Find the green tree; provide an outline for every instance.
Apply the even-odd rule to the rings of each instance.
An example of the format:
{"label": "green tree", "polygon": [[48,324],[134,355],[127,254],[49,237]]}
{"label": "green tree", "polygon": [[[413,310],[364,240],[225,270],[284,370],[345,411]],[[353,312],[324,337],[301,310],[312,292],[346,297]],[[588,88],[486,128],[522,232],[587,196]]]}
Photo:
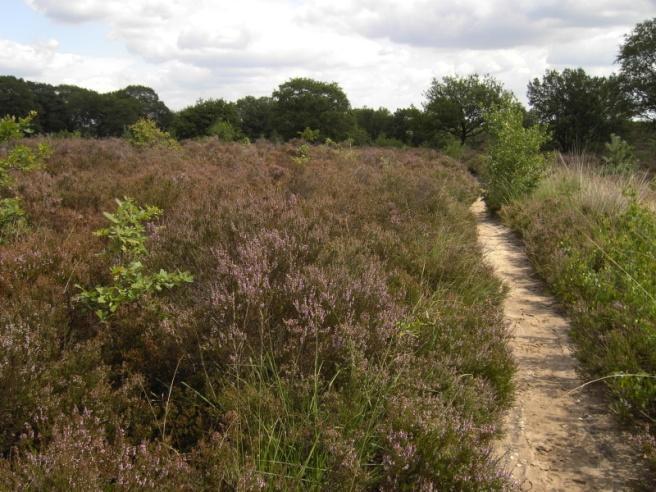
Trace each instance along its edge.
{"label": "green tree", "polygon": [[34,126],[37,131],[43,133],[55,133],[68,130],[70,123],[70,117],[68,109],[63,98],[58,92],[55,87],[49,84],[32,82],[28,81],[27,84],[34,100],[37,113],[37,117],[34,121]]}
{"label": "green tree", "polygon": [[545,170],[546,160],[540,149],[548,139],[548,133],[544,127],[537,125],[528,128],[524,128],[524,112],[520,104],[513,100],[509,100],[496,109],[489,112],[486,116],[487,127],[493,137],[493,142],[487,157],[486,180],[487,187],[486,194],[486,200],[492,210],[497,210],[504,204],[524,194],[531,192],[537,185]]}
{"label": "green tree", "polygon": [[144,118],[154,121],[158,127],[167,130],[170,126],[173,119],[173,115],[171,111],[159,98],[158,94],[151,88],[140,85],[130,85],[114,93],[117,97],[131,100],[135,102],[135,107],[139,118]]}
{"label": "green tree", "polygon": [[204,100],[200,99],[195,105],[186,108],[175,115],[172,126],[172,130],[175,136],[180,139],[192,138],[210,135],[210,128],[219,121],[223,121],[228,123],[233,127],[239,127],[237,111],[235,105],[222,99],[214,99]]}
{"label": "green tree", "polygon": [[620,72],[624,88],[630,95],[635,105],[637,112],[641,115],[656,121],[656,17],[637,24],[632,32],[626,36],[617,59],[621,66]]}
{"label": "green tree", "polygon": [[430,137],[430,133],[427,114],[414,106],[397,109],[393,115],[390,123],[389,134],[387,136],[402,142],[407,145],[417,146],[426,143]]}
{"label": "green tree", "polygon": [[11,76],[0,76],[0,117],[5,116],[10,116],[23,117],[27,115],[37,107],[36,102],[28,84],[22,79]]}
{"label": "green tree", "polygon": [[354,115],[358,127],[366,131],[371,140],[375,140],[381,135],[388,135],[391,133],[393,121],[393,116],[389,110],[383,107],[376,109],[364,107],[362,108],[357,108],[352,110],[352,114]]}
{"label": "green tree", "polygon": [[531,112],[538,122],[547,126],[551,132],[554,143],[562,150],[597,148],[607,141],[611,133],[619,130],[627,119],[630,112],[630,106],[621,88],[618,77],[606,77],[590,76],[582,68],[566,69],[561,72],[549,69],[541,79],[536,78],[528,84],[528,99],[532,108]]}
{"label": "green tree", "polygon": [[247,96],[236,101],[236,110],[239,122],[239,127],[242,133],[252,140],[260,138],[267,138],[271,135],[272,129],[273,107],[273,100],[269,97],[259,97]]}
{"label": "green tree", "polygon": [[482,77],[477,74],[472,74],[467,76],[445,76],[441,80],[433,79],[430,87],[425,94],[426,100],[424,108],[428,118],[427,122],[433,132],[447,132],[458,138],[462,145],[469,138],[476,136],[484,131],[485,115],[487,111],[501,103],[504,98],[508,96],[508,92],[504,90],[502,84],[492,77],[488,75]]}
{"label": "green tree", "polygon": [[319,129],[322,138],[330,138],[337,141],[346,139],[354,124],[354,120],[350,112],[350,104],[346,95],[337,83],[326,83],[307,78],[294,78],[280,85],[273,94],[274,108],[274,126],[278,133],[286,139],[294,138],[306,128]]}

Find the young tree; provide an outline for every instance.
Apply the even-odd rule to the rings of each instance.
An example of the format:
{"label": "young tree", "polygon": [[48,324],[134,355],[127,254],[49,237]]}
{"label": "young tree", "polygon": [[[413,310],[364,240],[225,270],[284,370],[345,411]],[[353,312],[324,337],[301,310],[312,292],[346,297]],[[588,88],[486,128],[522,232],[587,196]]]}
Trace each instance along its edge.
{"label": "young tree", "polygon": [[467,76],[445,76],[441,80],[433,79],[431,86],[425,94],[426,100],[424,107],[430,124],[434,132],[447,132],[459,139],[462,145],[469,138],[484,132],[484,116],[487,111],[501,103],[508,94],[503,88],[502,84],[492,77],[488,75],[482,77],[477,74],[472,74]]}
{"label": "young tree", "polygon": [[509,100],[486,115],[488,129],[492,137],[492,144],[487,155],[486,184],[486,200],[491,210],[497,210],[504,204],[524,194],[529,193],[535,188],[544,172],[546,161],[541,149],[548,138],[547,130],[539,125],[524,128],[524,110],[516,100]]}
{"label": "young tree", "polygon": [[173,132],[177,138],[181,139],[192,138],[209,135],[211,127],[219,121],[224,121],[235,127],[239,127],[237,112],[234,103],[227,102],[222,99],[201,100],[194,105],[186,108],[176,114],[172,126]]}
{"label": "young tree", "polygon": [[355,122],[350,112],[350,103],[345,93],[337,83],[327,83],[307,78],[294,78],[280,85],[273,94],[274,108],[274,127],[286,140],[295,137],[306,128],[319,129],[322,138],[330,138],[337,141],[346,139]]}
{"label": "young tree", "polygon": [[589,76],[582,68],[577,69],[566,69],[561,72],[554,70],[548,70],[541,80],[536,78],[528,84],[528,97],[532,110],[532,115],[549,128],[554,142],[561,150],[570,150],[577,148],[597,147],[607,141],[611,133],[618,130],[626,120],[629,113],[629,104],[622,91],[617,77],[601,77]]}
{"label": "young tree", "polygon": [[625,37],[625,41],[616,60],[621,64],[621,74],[623,85],[635,104],[638,114],[656,121],[656,17],[638,24],[630,34]]}

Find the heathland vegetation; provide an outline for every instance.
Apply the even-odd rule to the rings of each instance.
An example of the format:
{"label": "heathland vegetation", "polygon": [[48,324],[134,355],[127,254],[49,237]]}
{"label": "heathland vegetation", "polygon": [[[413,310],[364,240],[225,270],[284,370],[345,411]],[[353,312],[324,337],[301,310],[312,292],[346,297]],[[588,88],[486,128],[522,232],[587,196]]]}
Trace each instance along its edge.
{"label": "heathland vegetation", "polygon": [[574,342],[585,373],[610,389],[615,412],[631,421],[647,453],[656,454],[652,424],[656,416],[656,217],[651,154],[654,148],[654,79],[642,76],[641,67],[655,67],[656,21],[645,21],[628,36],[619,54],[620,74],[593,78],[581,70],[550,71],[529,84],[528,111],[491,76],[449,76],[431,82],[423,108],[383,109],[353,108],[338,84],[296,78],[282,84],[268,97],[201,101],[176,113],[169,110],[152,89],[135,85],[106,95],[76,87],[41,84],[0,76],[0,482],[11,489],[44,490],[216,489],[221,490],[495,490],[512,485],[490,452],[502,412],[512,400],[513,363],[502,318],[503,288],[483,262],[470,205],[482,189],[456,156],[479,174],[488,206],[522,236],[533,264],[572,315]]}

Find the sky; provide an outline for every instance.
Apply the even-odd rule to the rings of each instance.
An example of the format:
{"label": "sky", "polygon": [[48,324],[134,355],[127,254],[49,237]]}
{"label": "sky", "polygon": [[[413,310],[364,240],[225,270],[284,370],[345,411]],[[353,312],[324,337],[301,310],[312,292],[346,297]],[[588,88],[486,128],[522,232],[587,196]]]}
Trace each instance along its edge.
{"label": "sky", "polygon": [[592,74],[605,75],[618,70],[614,62],[623,37],[639,22],[656,16],[656,0],[523,0],[229,0],[0,0],[0,73],[53,84],[73,84],[103,92],[115,90],[134,83],[153,87],[168,106],[177,111],[201,98],[223,98],[231,101],[246,95],[266,96],[287,79],[299,76],[340,83],[354,107],[386,107],[392,110],[412,104],[420,106],[432,78],[474,72],[496,76],[524,102],[527,82],[551,68],[581,67]]}

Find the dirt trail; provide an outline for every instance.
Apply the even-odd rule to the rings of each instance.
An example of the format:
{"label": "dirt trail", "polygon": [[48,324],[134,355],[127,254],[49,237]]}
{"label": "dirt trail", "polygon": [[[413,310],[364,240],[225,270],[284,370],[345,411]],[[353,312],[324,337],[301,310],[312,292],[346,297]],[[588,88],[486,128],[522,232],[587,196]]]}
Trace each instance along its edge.
{"label": "dirt trail", "polygon": [[504,423],[505,437],[498,443],[497,450],[505,468],[510,471],[522,490],[544,491],[567,490],[647,490],[651,488],[645,483],[646,471],[638,453],[628,443],[629,436],[619,431],[598,389],[592,385],[573,393],[568,392],[584,383],[576,374],[576,362],[568,346],[568,322],[559,311],[555,299],[544,290],[544,285],[536,278],[520,243],[507,228],[488,215],[483,201],[479,200],[471,207],[478,220],[478,231],[485,258],[509,289],[504,306],[505,317],[513,336],[511,346],[518,365],[516,377],[516,400]]}

